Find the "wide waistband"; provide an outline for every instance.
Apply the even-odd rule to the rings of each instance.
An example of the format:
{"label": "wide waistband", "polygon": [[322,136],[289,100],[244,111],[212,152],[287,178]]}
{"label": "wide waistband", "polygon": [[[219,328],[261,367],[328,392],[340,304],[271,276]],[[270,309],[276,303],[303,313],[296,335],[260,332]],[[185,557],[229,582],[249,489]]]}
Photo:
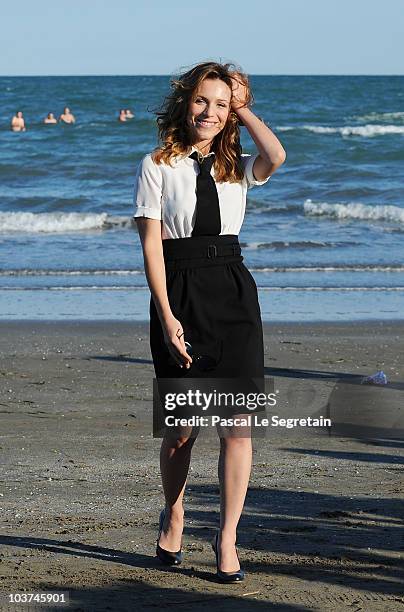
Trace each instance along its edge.
{"label": "wide waistband", "polygon": [[175,239],[167,239],[162,241],[164,258],[167,269],[172,269],[212,265],[217,265],[234,261],[242,261],[241,249],[237,235],[228,235],[208,236],[199,236]]}

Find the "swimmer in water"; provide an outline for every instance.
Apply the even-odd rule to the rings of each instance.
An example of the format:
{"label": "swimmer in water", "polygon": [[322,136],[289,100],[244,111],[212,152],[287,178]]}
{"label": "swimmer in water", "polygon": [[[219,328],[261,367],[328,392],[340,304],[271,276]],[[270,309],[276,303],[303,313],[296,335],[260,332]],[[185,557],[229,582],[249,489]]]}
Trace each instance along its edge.
{"label": "swimmer in water", "polygon": [[134,115],[130,109],[126,109],[126,117],[127,119],[131,119],[134,118]]}
{"label": "swimmer in water", "polygon": [[57,120],[54,115],[53,113],[48,113],[47,117],[44,119],[44,123],[47,124],[57,124]]}
{"label": "swimmer in water", "polygon": [[17,132],[26,131],[25,122],[22,111],[17,111],[14,117],[12,118],[11,123],[11,130],[15,132]]}
{"label": "swimmer in water", "polygon": [[121,109],[119,112],[118,121],[121,122],[126,122],[127,120],[126,110],[125,109]]}
{"label": "swimmer in water", "polygon": [[63,113],[60,115],[59,120],[60,121],[67,124],[71,124],[75,123],[75,118],[68,107],[65,107]]}

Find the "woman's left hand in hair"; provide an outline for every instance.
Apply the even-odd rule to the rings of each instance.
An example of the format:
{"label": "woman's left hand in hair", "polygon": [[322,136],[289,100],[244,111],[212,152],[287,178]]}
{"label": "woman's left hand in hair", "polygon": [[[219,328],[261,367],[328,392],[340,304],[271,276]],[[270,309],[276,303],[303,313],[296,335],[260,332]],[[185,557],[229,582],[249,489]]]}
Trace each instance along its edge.
{"label": "woman's left hand in hair", "polygon": [[248,82],[246,83],[243,77],[241,77],[236,71],[232,75],[232,95],[231,106],[233,111],[246,106],[248,98]]}

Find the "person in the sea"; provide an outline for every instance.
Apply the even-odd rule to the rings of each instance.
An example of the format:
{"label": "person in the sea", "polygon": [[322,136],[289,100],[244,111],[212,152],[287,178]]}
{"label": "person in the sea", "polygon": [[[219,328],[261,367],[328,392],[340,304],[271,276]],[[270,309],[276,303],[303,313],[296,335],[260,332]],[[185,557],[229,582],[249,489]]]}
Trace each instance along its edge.
{"label": "person in the sea", "polygon": [[121,122],[126,122],[127,120],[126,110],[125,109],[121,109],[119,112],[118,121]]}
{"label": "person in the sea", "polygon": [[127,119],[131,119],[134,118],[134,115],[130,109],[126,109],[126,117]]}
{"label": "person in the sea", "polygon": [[75,118],[68,107],[65,107],[63,113],[60,115],[59,120],[60,121],[67,124],[71,124],[75,123]]}
{"label": "person in the sea", "polygon": [[12,131],[17,132],[26,131],[25,121],[23,115],[22,111],[17,111],[15,115],[13,117],[11,121],[11,129]]}
{"label": "person in the sea", "polygon": [[50,112],[45,118],[44,120],[44,124],[57,124],[57,120],[54,115],[54,114]]}

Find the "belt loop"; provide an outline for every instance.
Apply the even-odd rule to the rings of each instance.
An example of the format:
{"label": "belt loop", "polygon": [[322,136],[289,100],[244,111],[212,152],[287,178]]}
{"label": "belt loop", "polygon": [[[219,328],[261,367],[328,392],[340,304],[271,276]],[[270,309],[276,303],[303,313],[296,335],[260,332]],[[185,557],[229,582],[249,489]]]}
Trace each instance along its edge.
{"label": "belt loop", "polygon": [[218,257],[217,256],[217,249],[216,245],[208,245],[207,253],[207,257],[210,258]]}

